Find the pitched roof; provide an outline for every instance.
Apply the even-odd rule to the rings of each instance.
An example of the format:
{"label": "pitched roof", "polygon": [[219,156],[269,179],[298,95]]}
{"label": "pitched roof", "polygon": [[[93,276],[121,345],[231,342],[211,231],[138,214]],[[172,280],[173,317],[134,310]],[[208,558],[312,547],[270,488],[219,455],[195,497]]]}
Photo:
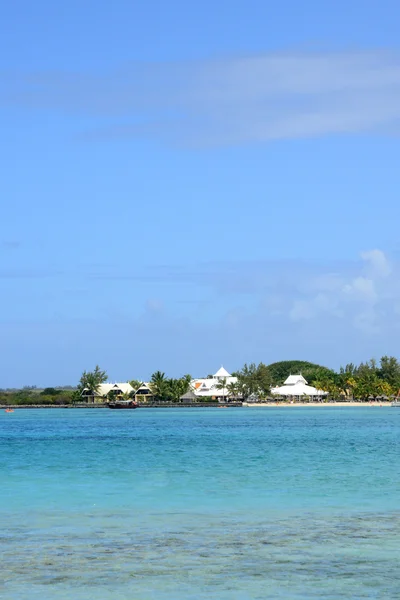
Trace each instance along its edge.
{"label": "pitched roof", "polygon": [[327,395],[326,391],[316,389],[315,387],[309,386],[305,384],[301,381],[300,381],[293,385],[284,385],[280,387],[274,388],[270,391],[273,395],[294,396],[301,396],[305,395],[312,396],[320,396]]}
{"label": "pitched roof", "polygon": [[284,385],[294,385],[297,383],[301,382],[307,384],[307,382],[304,377],[300,374],[296,375],[289,375],[289,377],[285,380]]}
{"label": "pitched roof", "polygon": [[134,391],[134,389],[130,383],[129,382],[126,382],[122,383],[114,384],[124,393],[128,393],[128,394]]}
{"label": "pitched roof", "polygon": [[92,390],[88,388],[83,388],[81,396],[94,395],[100,397],[106,396],[109,392],[114,390],[118,392],[126,393],[128,394],[134,391],[130,383],[126,382],[120,383],[103,383],[99,385],[97,391],[93,394]]}
{"label": "pitched roof", "polygon": [[215,378],[220,378],[229,377],[231,376],[223,366],[221,366],[221,367],[214,375]]}
{"label": "pitched roof", "polygon": [[123,393],[130,393],[134,391],[134,390],[130,383],[126,382],[122,382],[120,383],[105,383],[100,385],[98,391],[98,395],[103,396],[107,395],[111,391],[115,390],[116,391],[120,391]]}
{"label": "pitched roof", "polygon": [[151,392],[151,388],[148,383],[144,382],[142,382],[138,388],[137,387],[136,393],[138,393],[142,390],[150,390]]}
{"label": "pitched roof", "polygon": [[[220,384],[223,377],[219,378],[212,378],[200,379],[192,380],[191,385],[192,391],[197,395],[214,395],[217,393],[222,395],[222,390],[219,390],[216,386]],[[229,376],[225,378],[227,387],[231,383],[237,383],[237,377]],[[225,391],[226,396],[227,395],[228,391]]]}
{"label": "pitched roof", "polygon": [[192,400],[197,398],[196,394],[193,391],[189,390],[179,398],[182,400]]}

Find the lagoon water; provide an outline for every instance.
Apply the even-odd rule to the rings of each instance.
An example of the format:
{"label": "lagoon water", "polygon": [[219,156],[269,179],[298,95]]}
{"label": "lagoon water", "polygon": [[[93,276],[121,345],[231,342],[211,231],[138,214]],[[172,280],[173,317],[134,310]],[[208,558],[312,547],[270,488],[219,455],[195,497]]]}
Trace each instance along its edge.
{"label": "lagoon water", "polygon": [[0,597],[9,600],[190,600],[310,599],[377,598],[400,598],[400,409],[356,408],[140,409],[136,411],[83,410],[20,410],[0,416]]}

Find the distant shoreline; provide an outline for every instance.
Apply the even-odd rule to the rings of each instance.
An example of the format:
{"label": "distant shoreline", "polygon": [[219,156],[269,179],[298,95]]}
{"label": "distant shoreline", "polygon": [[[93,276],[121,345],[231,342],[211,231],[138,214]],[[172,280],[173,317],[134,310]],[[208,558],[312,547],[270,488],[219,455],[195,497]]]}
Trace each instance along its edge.
{"label": "distant shoreline", "polygon": [[22,404],[16,405],[12,405],[0,405],[0,410],[11,409],[15,410],[18,409],[70,409],[103,408],[107,408],[107,405],[103,404],[81,405],[80,404],[76,405],[69,404],[63,405],[39,404],[32,405],[28,404],[24,405]]}
{"label": "distant shoreline", "polygon": [[[162,408],[222,408],[226,407],[233,408],[242,408],[242,402],[222,403],[215,402],[199,403],[174,403],[164,402],[162,403],[147,403],[139,404],[138,408],[155,408],[153,409]],[[0,405],[0,410],[11,409],[15,410],[16,409],[107,409],[109,405],[105,403],[85,404],[81,403],[79,404],[66,404],[62,405],[42,404],[38,404]]]}
{"label": "distant shoreline", "polygon": [[[373,408],[388,407],[392,405],[392,401],[358,402],[353,401],[345,402],[305,402],[287,403],[283,402],[277,403],[248,403],[246,402],[233,404],[227,403],[197,403],[183,404],[173,403],[147,404],[139,405],[139,408],[149,408],[153,409],[162,408],[263,408],[306,408],[315,407],[319,408],[330,407],[352,408],[357,407],[369,407]],[[15,410],[26,409],[104,409],[108,408],[107,404],[102,404],[51,405],[42,405],[0,405],[0,410],[11,409]]]}
{"label": "distant shoreline", "polygon": [[288,408],[299,408],[316,407],[320,408],[329,407],[382,407],[386,406],[387,407],[392,405],[391,401],[381,401],[368,402],[362,401],[358,402],[354,401],[344,402],[311,402],[281,403],[243,403],[243,407],[251,407],[258,408],[256,407],[271,408],[277,407]]}

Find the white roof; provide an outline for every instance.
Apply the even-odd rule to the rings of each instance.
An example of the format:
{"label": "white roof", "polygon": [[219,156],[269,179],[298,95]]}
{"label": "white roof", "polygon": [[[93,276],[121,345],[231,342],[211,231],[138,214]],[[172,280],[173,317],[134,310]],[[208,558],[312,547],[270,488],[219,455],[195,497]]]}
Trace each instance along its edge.
{"label": "white roof", "polygon": [[151,391],[150,383],[142,382],[139,387],[138,387],[136,391],[138,391],[142,390],[147,389]]}
{"label": "white roof", "polygon": [[[220,396],[224,395],[224,390],[218,388],[217,386],[221,383],[221,379],[213,378],[203,378],[201,379],[196,379],[191,381],[191,387],[196,396],[211,396],[216,395]],[[230,376],[226,378],[226,383],[227,387],[230,383],[237,383],[237,377]],[[228,395],[228,391],[225,386],[225,395]]]}
{"label": "white roof", "polygon": [[304,377],[300,374],[298,375],[289,375],[289,377],[285,380],[284,385],[294,385],[300,382],[307,384],[307,382]]}
{"label": "white roof", "polygon": [[200,397],[208,397],[212,396],[217,397],[228,396],[229,394],[228,390],[226,388],[222,389],[217,388],[214,384],[212,387],[208,388],[200,388],[196,390],[193,390],[195,396]]}
{"label": "white roof", "polygon": [[114,384],[124,393],[129,393],[135,390],[129,382],[124,382],[126,383],[122,383]]}
{"label": "white roof", "polygon": [[225,368],[221,366],[221,368],[214,374],[214,378],[221,378],[228,377],[232,376],[227,372]]}
{"label": "white roof", "polygon": [[111,390],[120,391],[123,393],[129,393],[134,391],[134,390],[130,383],[126,382],[120,383],[104,383],[99,385],[98,391],[98,395],[102,396],[106,396]]}
{"label": "white roof", "polygon": [[316,389],[315,387],[307,385],[301,382],[299,382],[293,385],[285,385],[271,389],[271,393],[275,395],[292,396],[301,396],[305,395],[310,396],[322,396],[328,394],[325,391]]}

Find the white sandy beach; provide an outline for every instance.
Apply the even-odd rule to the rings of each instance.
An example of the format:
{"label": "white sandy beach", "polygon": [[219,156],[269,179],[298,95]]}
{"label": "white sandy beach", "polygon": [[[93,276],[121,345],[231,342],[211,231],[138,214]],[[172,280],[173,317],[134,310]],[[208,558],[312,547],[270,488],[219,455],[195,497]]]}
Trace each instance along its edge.
{"label": "white sandy beach", "polygon": [[287,402],[274,403],[276,402],[260,403],[243,403],[243,406],[251,407],[276,408],[276,407],[283,408],[299,408],[316,407],[320,408],[329,407],[368,407],[375,408],[391,406],[392,402],[360,402],[351,401],[347,402],[299,402],[291,403]]}

